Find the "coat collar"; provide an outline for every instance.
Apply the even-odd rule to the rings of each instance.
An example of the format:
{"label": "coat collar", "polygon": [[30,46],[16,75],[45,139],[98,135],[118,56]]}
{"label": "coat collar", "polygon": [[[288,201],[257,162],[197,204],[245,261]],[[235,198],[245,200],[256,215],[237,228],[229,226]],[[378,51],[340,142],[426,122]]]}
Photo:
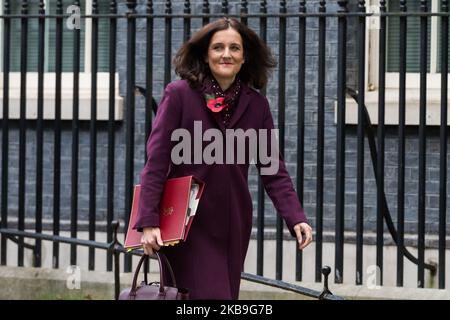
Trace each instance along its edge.
{"label": "coat collar", "polygon": [[234,111],[230,120],[229,127],[230,128],[234,127],[244,113],[248,107],[250,100],[250,96],[251,90],[249,86],[243,82],[242,86],[241,97],[240,95],[239,100],[236,109]]}

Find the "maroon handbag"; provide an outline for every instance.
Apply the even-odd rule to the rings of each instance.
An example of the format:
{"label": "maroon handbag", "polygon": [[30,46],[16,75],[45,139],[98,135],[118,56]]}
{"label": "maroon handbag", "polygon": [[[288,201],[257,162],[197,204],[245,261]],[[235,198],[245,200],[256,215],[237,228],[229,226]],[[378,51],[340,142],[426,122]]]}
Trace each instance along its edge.
{"label": "maroon handbag", "polygon": [[[138,287],[137,284],[137,280],[139,272],[144,261],[147,261],[148,256],[143,254],[136,268],[133,279],[132,287],[124,289],[120,294],[118,299],[121,300],[189,300],[189,291],[184,288],[177,288],[175,277],[170,264],[166,256],[161,253],[155,252],[158,260],[160,271],[160,282],[147,283],[147,272],[145,269],[145,278]],[[163,259],[171,276],[172,286],[166,286],[164,282],[164,273],[162,265],[162,261]]]}

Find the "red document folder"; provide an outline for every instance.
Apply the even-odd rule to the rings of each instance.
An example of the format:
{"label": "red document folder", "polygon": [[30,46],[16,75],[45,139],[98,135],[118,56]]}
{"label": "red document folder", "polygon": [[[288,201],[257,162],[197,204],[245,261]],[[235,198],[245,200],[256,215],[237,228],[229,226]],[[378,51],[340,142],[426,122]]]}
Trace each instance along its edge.
{"label": "red document folder", "polygon": [[[161,235],[164,245],[172,245],[181,241],[185,241],[194,218],[199,200],[200,200],[205,185],[204,182],[193,176],[183,176],[185,177],[172,178],[167,180],[164,186],[162,197],[159,205],[160,223],[160,227]],[[141,239],[142,233],[132,228],[136,223],[139,204],[140,192],[140,185],[135,185],[134,189],[132,207],[124,247],[130,249],[141,247]]]}

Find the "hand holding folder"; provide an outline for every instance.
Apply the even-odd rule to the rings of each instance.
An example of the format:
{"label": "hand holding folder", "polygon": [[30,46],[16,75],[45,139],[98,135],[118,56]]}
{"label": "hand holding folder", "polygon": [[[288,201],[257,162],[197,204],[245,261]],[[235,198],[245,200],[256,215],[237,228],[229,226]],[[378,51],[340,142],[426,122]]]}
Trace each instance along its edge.
{"label": "hand holding folder", "polygon": [[[185,241],[192,223],[195,216],[198,205],[205,186],[204,182],[193,176],[185,176],[181,177],[168,179],[165,184],[161,200],[159,205],[160,225],[161,237],[164,245],[175,245],[181,241]],[[136,222],[139,205],[140,191],[141,187],[139,184],[134,187],[132,207],[124,247],[130,250],[142,247],[141,242],[142,233],[133,228]]]}

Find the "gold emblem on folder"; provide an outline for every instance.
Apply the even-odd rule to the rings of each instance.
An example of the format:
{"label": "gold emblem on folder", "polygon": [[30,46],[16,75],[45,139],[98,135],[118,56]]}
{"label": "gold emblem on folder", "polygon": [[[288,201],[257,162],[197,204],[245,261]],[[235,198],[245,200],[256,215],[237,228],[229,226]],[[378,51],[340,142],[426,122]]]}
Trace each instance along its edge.
{"label": "gold emblem on folder", "polygon": [[174,211],[173,207],[169,207],[167,208],[163,208],[163,215],[165,216],[172,215],[173,213],[173,209]]}

